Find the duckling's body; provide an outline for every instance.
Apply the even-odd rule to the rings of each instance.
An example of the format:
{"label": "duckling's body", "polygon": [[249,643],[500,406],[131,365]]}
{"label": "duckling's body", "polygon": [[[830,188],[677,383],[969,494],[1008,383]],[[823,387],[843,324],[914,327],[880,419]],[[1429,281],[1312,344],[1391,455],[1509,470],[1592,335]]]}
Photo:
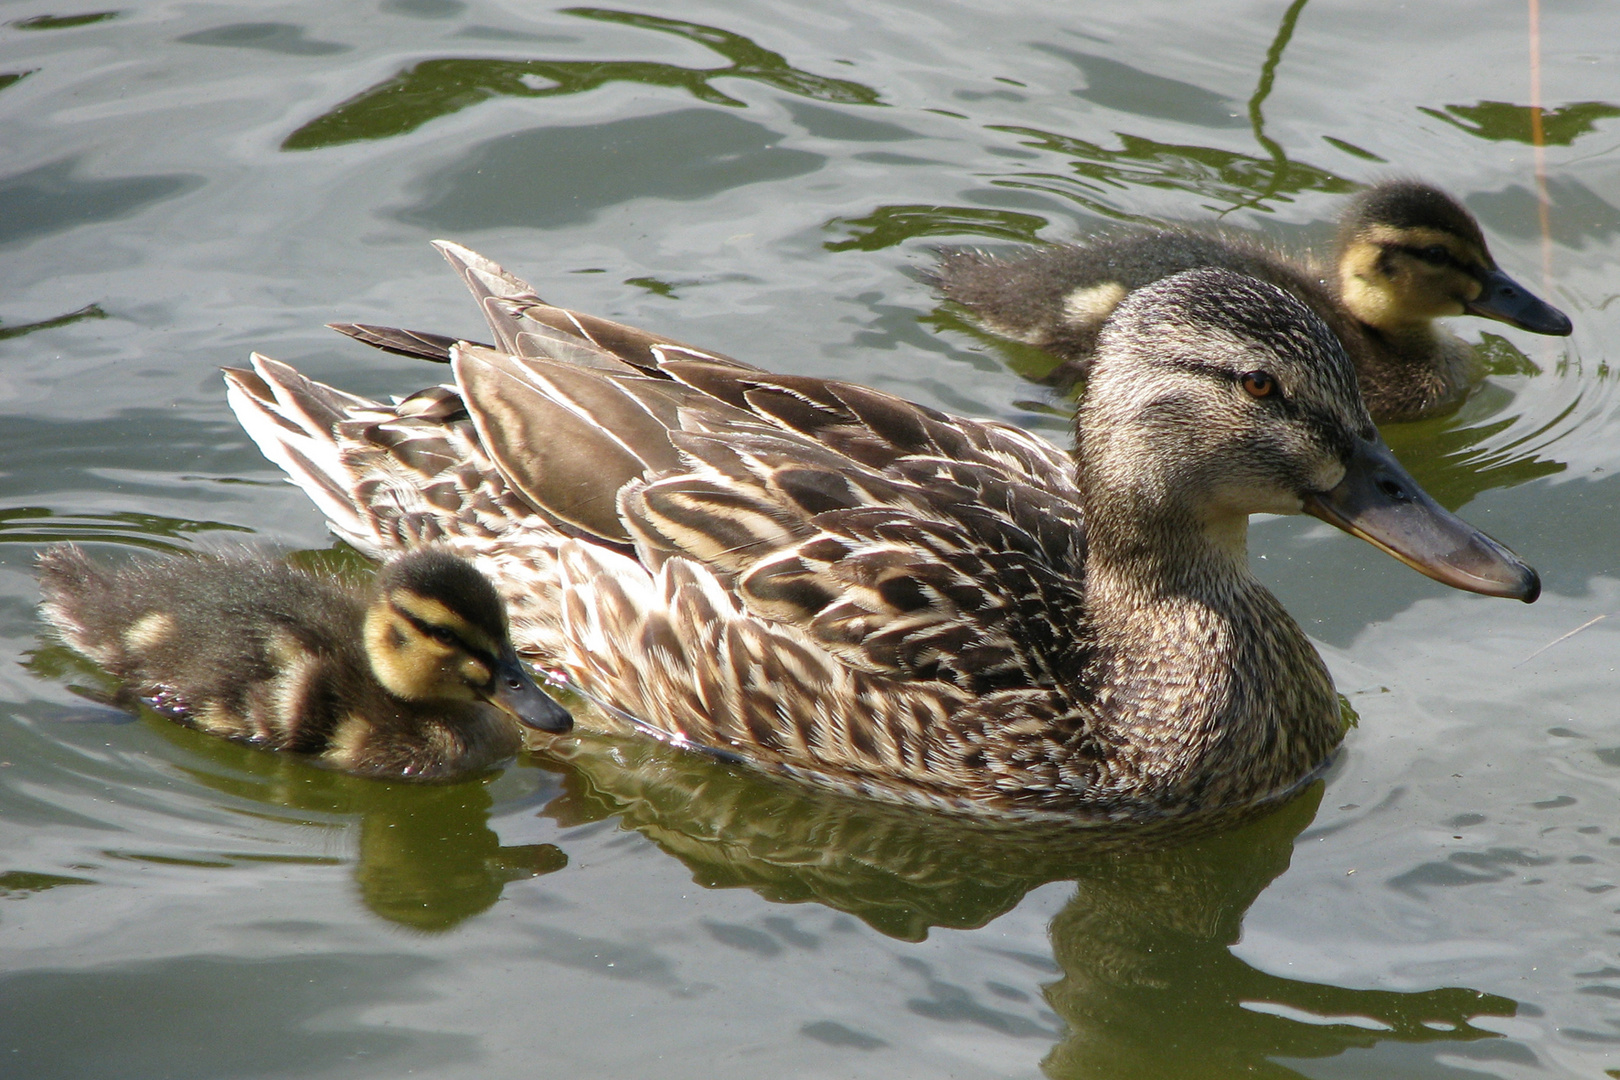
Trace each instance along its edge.
{"label": "duckling's body", "polygon": [[1470,313],[1498,319],[1538,333],[1562,335],[1571,332],[1568,317],[1526,292],[1497,268],[1475,219],[1453,199],[1430,186],[1411,181],[1391,181],[1367,190],[1346,208],[1332,265],[1290,257],[1247,233],[1183,228],[1149,229],[1103,236],[1081,244],[1060,244],[999,257],[963,250],[944,251],[931,277],[936,287],[989,331],[1045,349],[1064,361],[1051,380],[1065,386],[1085,377],[1103,323],[1125,295],[1165,276],[1200,267],[1224,267],[1276,285],[1302,302],[1331,328],[1352,358],[1369,411],[1377,422],[1412,420],[1454,409],[1484,373],[1472,347],[1434,322],[1437,317]]}
{"label": "duckling's body", "polygon": [[161,713],[203,731],[269,748],[310,754],[329,766],[361,774],[433,780],[488,767],[516,753],[522,740],[514,717],[547,731],[568,731],[570,715],[542,693],[515,659],[499,599],[487,579],[464,561],[444,551],[424,549],[402,556],[383,568],[371,593],[248,553],[135,561],[116,568],[99,566],[74,546],[48,549],[39,560],[45,614],[69,646],[104,667],[130,693]]}
{"label": "duckling's body", "polygon": [[[1277,288],[1221,269],[1180,274],[1133,293],[1100,338],[1073,454],[1012,426],[940,413],[852,383],[768,373],[640,331],[543,304],[526,284],[475,253],[440,242],[488,314],[498,346],[449,345],[454,381],[386,405],[325,387],[266,357],[227,375],[231,403],[250,435],[315,500],[339,535],[377,554],[432,536],[485,568],[510,606],[518,647],[665,738],[857,793],[977,811],[1141,817],[1241,806],[1288,792],[1320,766],[1344,730],[1330,679],[1306,636],[1248,569],[1247,515],[1310,511],[1458,587],[1531,600],[1538,588],[1533,570],[1434,504],[1377,441],[1343,349],[1311,313]],[[399,350],[436,356],[443,339],[366,327],[361,335]]]}

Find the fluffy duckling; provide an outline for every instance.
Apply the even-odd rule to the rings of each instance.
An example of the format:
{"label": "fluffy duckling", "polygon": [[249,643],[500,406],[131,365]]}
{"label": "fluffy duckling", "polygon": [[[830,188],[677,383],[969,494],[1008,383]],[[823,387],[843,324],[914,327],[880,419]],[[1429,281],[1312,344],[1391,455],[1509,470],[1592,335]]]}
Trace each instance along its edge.
{"label": "fluffy duckling", "polygon": [[439,779],[488,767],[517,752],[522,738],[513,718],[541,731],[567,732],[571,715],[538,688],[514,652],[503,607],[490,581],[461,558],[440,549],[419,549],[397,556],[380,571],[370,597],[338,582],[251,554],[136,561],[116,569],[98,565],[72,544],[47,549],[40,559],[44,614],[69,646],[97,663],[122,682],[124,701],[137,697],[162,714],[206,732],[270,748],[311,754],[324,764],[359,774],[408,779]]}
{"label": "fluffy duckling", "polygon": [[1530,293],[1497,267],[1475,218],[1454,199],[1429,185],[1406,179],[1379,183],[1356,197],[1345,210],[1331,267],[1287,256],[1248,234],[1179,228],[1132,231],[1078,243],[1036,248],[1003,258],[965,250],[945,250],[929,278],[945,297],[963,307],[988,331],[1048,350],[1065,361],[1050,380],[1065,387],[1086,376],[1103,323],[1127,293],[1174,273],[1199,267],[1224,267],[1275,284],[1305,303],[1334,330],[1354,362],[1363,395],[1376,422],[1415,420],[1454,409],[1483,374],[1471,346],[1433,323],[1438,317],[1473,313],[1537,333],[1563,337],[1572,331],[1569,317]]}

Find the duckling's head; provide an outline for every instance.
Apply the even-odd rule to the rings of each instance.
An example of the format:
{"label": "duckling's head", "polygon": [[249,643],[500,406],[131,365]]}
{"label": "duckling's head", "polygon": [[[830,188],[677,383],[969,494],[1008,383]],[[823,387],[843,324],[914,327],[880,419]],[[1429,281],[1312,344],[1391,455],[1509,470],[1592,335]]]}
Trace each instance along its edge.
{"label": "duckling's head", "polygon": [[1337,260],[1338,286],[1345,305],[1362,323],[1395,335],[1425,327],[1433,318],[1467,313],[1499,320],[1536,333],[1560,336],[1571,334],[1572,323],[1562,312],[1534,296],[1496,266],[1475,218],[1453,198],[1426,184],[1409,180],[1395,180],[1378,184],[1359,195],[1346,210],[1340,229]]}
{"label": "duckling's head", "polygon": [[1314,313],[1281,289],[1226,269],[1199,269],[1178,274],[1131,293],[1104,326],[1086,393],[1077,414],[1077,450],[1089,531],[1099,548],[1187,564],[1197,535],[1235,560],[1245,558],[1247,517],[1254,513],[1310,513],[1367,540],[1434,578],[1468,590],[1532,600],[1540,588],[1534,572],[1506,549],[1435,504],[1384,446],[1361,398],[1353,367],[1338,340]]}
{"label": "duckling's head", "polygon": [[442,549],[421,549],[399,556],[381,570],[365,622],[365,646],[374,673],[385,688],[400,698],[416,702],[485,700],[528,726],[549,732],[566,732],[573,726],[570,714],[542,691],[519,660],[511,643],[504,608],[491,582],[466,561]]}

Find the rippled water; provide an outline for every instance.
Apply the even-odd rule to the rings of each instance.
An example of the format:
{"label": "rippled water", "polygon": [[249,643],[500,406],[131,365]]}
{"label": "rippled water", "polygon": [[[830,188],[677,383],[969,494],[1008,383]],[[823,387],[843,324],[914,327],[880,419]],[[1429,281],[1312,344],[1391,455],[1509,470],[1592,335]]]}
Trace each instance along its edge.
{"label": "rippled water", "polygon": [[[1606,345],[1620,329],[1620,12],[1605,0],[1543,6],[1541,39],[1548,229],[1538,219],[1525,10],[1518,6],[1137,3],[1124,5],[701,2],[633,10],[427,0],[348,5],[151,3],[101,12],[16,0],[0,6],[0,627],[0,977],[0,1073],[22,1077],[433,1076],[1482,1077],[1619,1075],[1620,681],[1620,410]],[[1455,191],[1479,216],[1500,262],[1573,315],[1568,341],[1459,321],[1487,346],[1495,374],[1457,416],[1387,431],[1429,490],[1531,558],[1547,586],[1533,608],[1450,592],[1312,520],[1257,521],[1252,544],[1259,570],[1315,637],[1361,721],[1325,786],[1250,827],[1180,847],[970,828],[799,792],[647,747],[581,739],[564,761],[530,757],[490,780],[426,789],[363,781],[100,709],[72,691],[95,675],[39,638],[31,560],[38,546],[64,537],[124,549],[253,542],[326,549],[322,521],[240,435],[215,370],[256,348],[358,393],[408,392],[436,373],[338,340],[320,326],[334,319],[476,333],[476,310],[425,241],[446,234],[503,261],[555,299],[775,367],[858,379],[952,410],[1002,417],[1062,438],[1065,408],[1027,380],[1043,361],[965,329],[913,278],[932,246],[1058,238],[1120,220],[1225,220],[1300,245],[1325,243],[1344,192],[1389,173],[1417,174]]]}

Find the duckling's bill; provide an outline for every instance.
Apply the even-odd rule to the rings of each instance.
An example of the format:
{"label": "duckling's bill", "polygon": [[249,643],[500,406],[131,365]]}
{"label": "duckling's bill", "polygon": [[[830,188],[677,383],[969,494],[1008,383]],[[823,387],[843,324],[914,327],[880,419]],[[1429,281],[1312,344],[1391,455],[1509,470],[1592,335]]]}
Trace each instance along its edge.
{"label": "duckling's bill", "polygon": [[1438,505],[1417,483],[1382,442],[1357,438],[1342,481],[1328,491],[1307,493],[1303,498],[1304,511],[1367,541],[1420,572],[1447,585],[1472,592],[1533,602],[1541,593],[1538,573],[1500,543]]}
{"label": "duckling's bill", "polygon": [[1493,269],[1484,275],[1480,295],[1465,304],[1465,310],[1470,314],[1498,320],[1533,333],[1554,336],[1567,336],[1572,333],[1572,322],[1566,314],[1536,296],[1500,269]]}
{"label": "duckling's bill", "polygon": [[487,698],[491,704],[512,716],[524,725],[537,730],[557,734],[569,732],[573,726],[572,715],[542,690],[514,652],[509,652],[498,660]]}

